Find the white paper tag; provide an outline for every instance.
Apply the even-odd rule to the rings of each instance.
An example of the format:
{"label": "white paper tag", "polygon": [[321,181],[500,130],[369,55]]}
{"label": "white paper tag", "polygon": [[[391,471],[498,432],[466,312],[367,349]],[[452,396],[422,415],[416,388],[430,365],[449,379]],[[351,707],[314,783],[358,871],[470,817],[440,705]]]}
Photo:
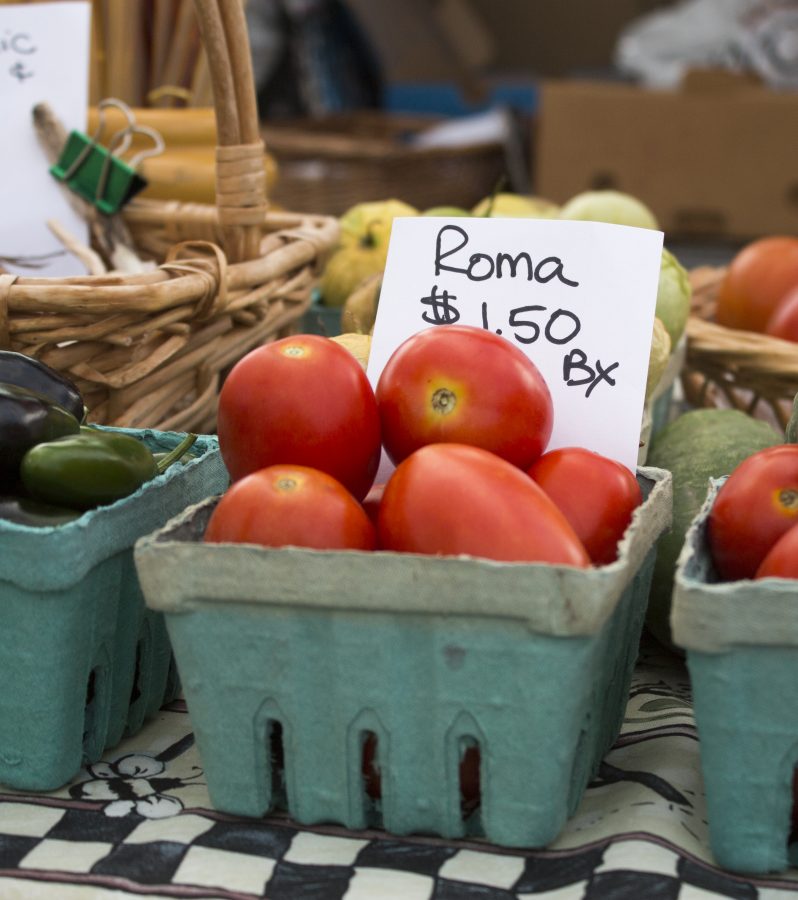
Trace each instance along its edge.
{"label": "white paper tag", "polygon": [[65,249],[47,227],[47,220],[55,219],[80,241],[87,242],[87,225],[71,207],[60,185],[49,172],[49,162],[37,139],[33,126],[32,108],[40,102],[47,102],[67,130],[85,130],[87,114],[91,5],[83,0],[76,2],[33,3],[0,5],[0,117],[3,123],[3,138],[0,144],[0,255],[5,269],[16,274],[58,277],[85,274],[85,266]]}
{"label": "white paper tag", "polygon": [[[432,325],[458,323],[486,328],[500,334],[525,352],[541,371],[551,391],[554,409],[553,431],[548,447],[583,446],[619,461],[635,472],[636,467],[663,242],[661,231],[591,222],[530,219],[402,217],[394,220],[367,370],[373,387],[393,351],[413,334]],[[390,464],[383,460],[378,481],[390,474]]]}

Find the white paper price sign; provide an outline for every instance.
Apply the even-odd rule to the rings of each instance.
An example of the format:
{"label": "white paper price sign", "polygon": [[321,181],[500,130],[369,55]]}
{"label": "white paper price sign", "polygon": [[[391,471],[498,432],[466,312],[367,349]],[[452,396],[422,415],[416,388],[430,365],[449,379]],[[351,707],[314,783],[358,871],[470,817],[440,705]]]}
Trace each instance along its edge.
{"label": "white paper price sign", "polygon": [[83,0],[79,2],[35,3],[0,5],[0,117],[3,123],[3,138],[0,144],[0,255],[6,268],[13,273],[40,276],[61,276],[85,274],[85,266],[67,252],[47,227],[47,220],[54,219],[81,241],[86,242],[88,227],[72,208],[61,187],[50,173],[48,158],[39,144],[33,127],[32,108],[46,101],[67,130],[85,130],[88,99],[90,20],[91,5]]}
{"label": "white paper price sign", "polygon": [[368,365],[368,376],[374,387],[390,355],[403,341],[420,330],[437,325],[458,323],[490,329],[523,350],[542,372],[552,394],[555,421],[549,447],[584,446],[636,468],[663,240],[663,232],[601,223],[528,219],[401,217],[394,221]]}

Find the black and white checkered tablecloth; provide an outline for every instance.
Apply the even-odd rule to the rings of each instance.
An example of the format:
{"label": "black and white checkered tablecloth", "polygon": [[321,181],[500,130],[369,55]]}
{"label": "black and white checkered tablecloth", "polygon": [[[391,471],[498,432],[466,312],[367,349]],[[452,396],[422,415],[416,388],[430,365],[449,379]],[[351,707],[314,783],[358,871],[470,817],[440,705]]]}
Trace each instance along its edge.
{"label": "black and white checkered tablecloth", "polygon": [[237,819],[212,810],[186,710],[181,701],[162,711],[141,733],[117,747],[62,790],[43,795],[17,793],[0,786],[0,900],[72,900],[76,898],[209,898],[291,900],[616,900],[708,900],[720,897],[759,900],[798,896],[798,869],[781,876],[751,880],[722,871],[712,861],[688,679],[682,661],[645,644],[634,678],[622,733],[562,835],[546,850],[512,851],[477,842],[450,842],[429,838],[397,838],[378,832],[350,832],[336,827],[301,828],[287,818]]}

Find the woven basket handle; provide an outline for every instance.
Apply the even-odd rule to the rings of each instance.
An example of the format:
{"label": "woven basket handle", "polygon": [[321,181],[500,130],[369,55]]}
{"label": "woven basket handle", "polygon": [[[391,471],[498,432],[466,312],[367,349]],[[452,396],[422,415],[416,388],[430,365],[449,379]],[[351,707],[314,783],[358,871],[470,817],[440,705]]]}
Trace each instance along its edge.
{"label": "woven basket handle", "polygon": [[226,256],[233,263],[258,257],[262,233],[261,228],[267,208],[265,185],[264,147],[260,132],[248,34],[242,0],[194,0],[199,28],[211,75],[217,129],[216,170],[216,202]]}

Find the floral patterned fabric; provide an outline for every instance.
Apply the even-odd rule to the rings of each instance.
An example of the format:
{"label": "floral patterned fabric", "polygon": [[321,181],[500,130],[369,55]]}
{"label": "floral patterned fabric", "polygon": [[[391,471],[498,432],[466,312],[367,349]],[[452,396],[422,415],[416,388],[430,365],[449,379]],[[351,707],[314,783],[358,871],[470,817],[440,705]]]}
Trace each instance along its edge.
{"label": "floral patterned fabric", "polygon": [[715,897],[754,900],[798,896],[798,870],[769,878],[747,879],[721,870],[712,859],[689,681],[682,659],[645,642],[633,678],[623,729],[562,835],[546,850],[512,851],[479,841],[447,841],[423,837],[397,838],[378,831],[352,832],[336,827],[303,828],[280,814],[260,820],[239,819],[213,810],[185,704],[179,701],[165,709],[136,736],[123,742],[61,790],[44,795],[15,792],[0,786],[0,897],[50,900],[79,898],[168,897],[291,900],[493,900],[647,899],[708,900]]}

